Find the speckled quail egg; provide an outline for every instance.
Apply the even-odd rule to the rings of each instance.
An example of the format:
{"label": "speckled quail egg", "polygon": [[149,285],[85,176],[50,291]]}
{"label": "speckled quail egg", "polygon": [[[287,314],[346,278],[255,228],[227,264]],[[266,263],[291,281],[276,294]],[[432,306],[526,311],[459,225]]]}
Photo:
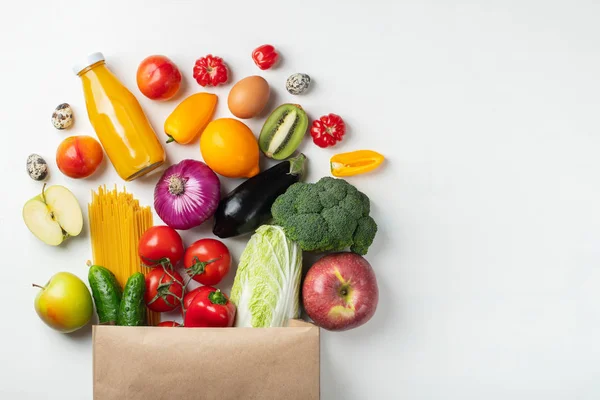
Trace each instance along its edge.
{"label": "speckled quail egg", "polygon": [[31,178],[37,181],[42,181],[47,177],[48,173],[48,166],[46,162],[40,155],[36,154],[32,154],[28,156],[26,165],[28,174]]}
{"label": "speckled quail egg", "polygon": [[63,103],[57,106],[52,115],[52,120],[53,126],[57,129],[61,130],[69,128],[73,123],[73,113],[72,109],[70,105],[66,103]]}
{"label": "speckled quail egg", "polygon": [[310,85],[311,79],[309,75],[302,73],[295,73],[288,78],[286,82],[286,89],[290,94],[294,95],[298,95],[303,93],[307,91]]}

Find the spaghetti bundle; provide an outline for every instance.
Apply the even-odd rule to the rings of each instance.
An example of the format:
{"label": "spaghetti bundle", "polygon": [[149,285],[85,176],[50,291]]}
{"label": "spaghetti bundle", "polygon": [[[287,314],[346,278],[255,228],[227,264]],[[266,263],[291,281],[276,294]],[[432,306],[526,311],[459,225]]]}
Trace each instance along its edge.
{"label": "spaghetti bundle", "polygon": [[[140,206],[139,201],[124,189],[122,192],[118,192],[116,187],[111,191],[107,190],[105,186],[100,186],[97,192],[92,191],[92,200],[88,207],[88,216],[90,225],[92,249],[94,264],[107,267],[115,276],[123,289],[128,278],[136,272],[146,273],[149,269],[142,265],[138,252],[138,243],[144,232],[153,225],[152,211],[149,206]],[[160,313],[153,312],[148,309],[147,318],[148,325],[154,326],[160,322]]]}

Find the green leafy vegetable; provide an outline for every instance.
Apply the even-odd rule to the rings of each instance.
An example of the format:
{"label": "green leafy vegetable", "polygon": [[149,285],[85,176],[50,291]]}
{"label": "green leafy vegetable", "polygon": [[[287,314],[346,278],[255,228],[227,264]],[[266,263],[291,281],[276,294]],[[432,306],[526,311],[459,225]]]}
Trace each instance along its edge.
{"label": "green leafy vegetable", "polygon": [[310,251],[342,251],[349,247],[354,252],[362,255],[366,254],[377,232],[377,223],[369,216],[370,208],[370,202],[368,197],[343,179],[324,177],[316,183],[296,183],[289,187],[285,193],[277,198],[272,207],[272,212],[274,223],[283,227],[288,238],[298,243],[303,250]]}
{"label": "green leafy vegetable", "polygon": [[286,326],[289,319],[297,318],[299,314],[299,296],[302,260],[302,252],[299,246],[287,238],[282,228],[277,226],[263,225],[257,229],[256,233],[251,237],[241,256],[231,293],[230,300],[236,305],[237,310],[235,326],[242,327],[279,327]]}

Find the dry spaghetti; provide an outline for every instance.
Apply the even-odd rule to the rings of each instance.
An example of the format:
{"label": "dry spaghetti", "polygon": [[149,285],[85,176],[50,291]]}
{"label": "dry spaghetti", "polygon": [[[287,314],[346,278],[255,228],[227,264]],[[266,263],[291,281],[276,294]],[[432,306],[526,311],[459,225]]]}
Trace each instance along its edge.
{"label": "dry spaghetti", "polygon": [[[120,285],[124,287],[129,277],[136,272],[146,273],[149,269],[142,265],[138,252],[138,245],[140,238],[145,231],[153,225],[152,210],[147,206],[140,206],[139,201],[124,189],[122,192],[118,192],[116,186],[112,191],[108,191],[105,186],[100,186],[97,192],[92,191],[92,200],[88,207],[88,216],[90,225],[92,249],[94,264],[104,266],[114,273]],[[153,312],[148,309],[148,325],[154,326],[160,322],[160,313]]]}

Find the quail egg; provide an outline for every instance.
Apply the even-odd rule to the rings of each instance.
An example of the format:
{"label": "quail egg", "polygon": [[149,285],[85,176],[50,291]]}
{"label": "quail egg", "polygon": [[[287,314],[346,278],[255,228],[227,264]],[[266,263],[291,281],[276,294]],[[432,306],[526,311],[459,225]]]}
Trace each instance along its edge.
{"label": "quail egg", "polygon": [[63,103],[57,106],[52,115],[52,123],[55,128],[61,130],[69,128],[73,123],[73,113],[72,109],[70,105],[66,103]]}
{"label": "quail egg", "polygon": [[288,78],[286,82],[286,89],[290,94],[294,95],[298,95],[303,93],[307,91],[310,85],[311,79],[309,75],[302,73],[295,73]]}
{"label": "quail egg", "polygon": [[36,154],[32,154],[28,156],[26,165],[28,174],[31,178],[37,181],[42,181],[47,177],[48,173],[48,164],[40,155]]}

